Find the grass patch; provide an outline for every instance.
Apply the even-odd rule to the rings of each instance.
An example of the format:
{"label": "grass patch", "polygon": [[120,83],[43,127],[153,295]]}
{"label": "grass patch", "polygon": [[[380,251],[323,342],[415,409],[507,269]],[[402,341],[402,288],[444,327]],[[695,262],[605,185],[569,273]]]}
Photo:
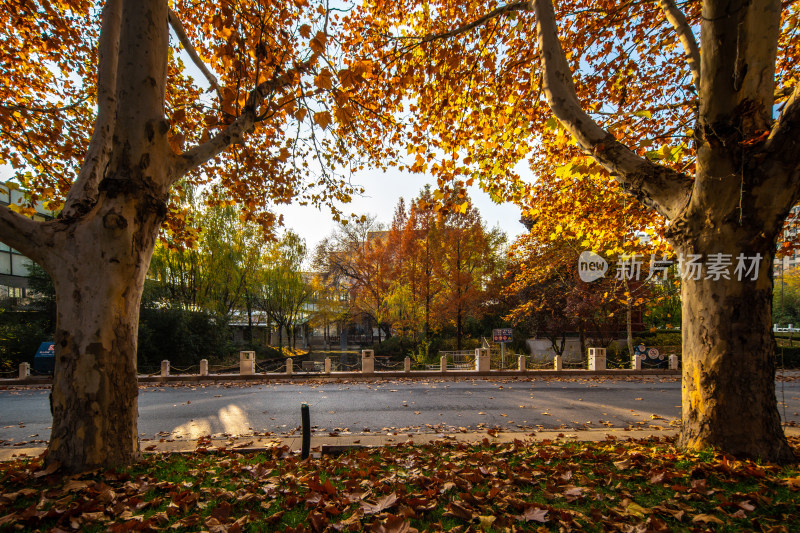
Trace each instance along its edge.
{"label": "grass patch", "polygon": [[[797,465],[783,467],[733,459],[708,449],[694,454],[682,452],[667,438],[636,441],[560,442],[494,444],[487,440],[482,444],[442,442],[353,451],[339,456],[302,461],[284,448],[265,453],[204,452],[151,456],[130,468],[72,476],[43,475],[39,458],[0,464],[0,531],[132,531],[320,531],[330,528],[342,531],[506,531],[555,531],[566,530],[597,531],[800,531],[800,472]],[[800,439],[789,439],[799,455]]]}

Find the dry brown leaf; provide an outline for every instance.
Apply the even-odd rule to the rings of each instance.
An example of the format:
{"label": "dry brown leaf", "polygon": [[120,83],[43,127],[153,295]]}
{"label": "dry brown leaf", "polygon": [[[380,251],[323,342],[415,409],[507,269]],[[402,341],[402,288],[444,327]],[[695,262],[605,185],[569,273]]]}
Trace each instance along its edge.
{"label": "dry brown leaf", "polygon": [[366,515],[379,513],[395,504],[398,500],[397,495],[393,492],[377,501],[375,504],[365,501],[360,501],[361,508]]}
{"label": "dry brown leaf", "polygon": [[514,516],[518,520],[527,522],[534,521],[542,523],[546,523],[548,520],[547,516],[548,510],[532,506],[528,506],[521,515]]}

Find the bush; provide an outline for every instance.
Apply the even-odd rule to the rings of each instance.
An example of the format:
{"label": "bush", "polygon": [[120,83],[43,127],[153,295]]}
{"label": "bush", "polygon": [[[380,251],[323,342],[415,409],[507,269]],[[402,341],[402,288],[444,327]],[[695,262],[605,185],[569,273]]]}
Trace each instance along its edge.
{"label": "bush", "polygon": [[202,358],[220,362],[235,350],[231,344],[229,328],[208,313],[166,308],[141,308],[140,315],[137,356],[139,367],[154,367],[159,365],[162,360],[169,360],[171,364],[178,367],[197,365]]}
{"label": "bush", "polygon": [[379,343],[375,343],[371,347],[374,352],[375,356],[387,356],[397,360],[402,359],[417,349],[418,341],[409,336],[393,336]]}
{"label": "bush", "polygon": [[49,316],[43,312],[29,312],[0,310],[0,371],[9,372],[18,369],[18,365],[23,362],[33,363],[34,356],[42,341],[53,341],[53,332],[48,329],[50,322]]}
{"label": "bush", "polygon": [[800,369],[800,347],[776,347],[776,368],[795,369]]}

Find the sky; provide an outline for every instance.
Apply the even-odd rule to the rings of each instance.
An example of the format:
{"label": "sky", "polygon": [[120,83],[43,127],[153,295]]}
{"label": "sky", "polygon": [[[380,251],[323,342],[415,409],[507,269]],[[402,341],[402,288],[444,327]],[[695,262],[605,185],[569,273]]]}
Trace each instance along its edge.
{"label": "sky", "polygon": [[[379,170],[369,170],[360,172],[351,180],[353,184],[362,186],[365,190],[362,196],[355,196],[351,202],[340,207],[345,214],[375,215],[380,223],[390,224],[399,198],[404,197],[407,206],[409,201],[417,196],[427,183],[431,183],[431,187],[435,190],[435,180],[427,176],[391,169],[385,173]],[[276,211],[284,216],[284,226],[291,229],[306,240],[307,249],[312,253],[318,243],[333,232],[337,224],[332,219],[329,210],[322,211],[310,206],[296,205],[280,206]],[[470,186],[467,191],[488,228],[498,227],[507,235],[509,242],[526,230],[519,221],[521,217],[520,209],[512,203],[495,204],[488,195],[475,186]]]}
{"label": "sky", "polygon": [[[345,214],[355,213],[376,216],[378,221],[388,225],[391,221],[395,208],[400,197],[405,198],[407,206],[409,201],[417,196],[428,182],[435,190],[435,180],[427,176],[391,169],[385,173],[379,170],[365,170],[355,175],[351,180],[354,185],[362,186],[366,191],[360,196],[354,196],[351,203],[339,206]],[[291,229],[305,240],[309,254],[313,252],[319,242],[334,231],[336,225],[328,209],[320,210],[311,206],[301,206],[297,204],[278,206],[276,212],[283,215],[285,228]],[[498,227],[507,235],[509,242],[526,230],[519,221],[521,216],[520,209],[512,203],[495,204],[488,195],[475,186],[470,186],[468,190],[474,206],[478,209],[488,229]],[[0,181],[4,182],[10,178],[13,173],[10,167],[3,165],[0,169]]]}

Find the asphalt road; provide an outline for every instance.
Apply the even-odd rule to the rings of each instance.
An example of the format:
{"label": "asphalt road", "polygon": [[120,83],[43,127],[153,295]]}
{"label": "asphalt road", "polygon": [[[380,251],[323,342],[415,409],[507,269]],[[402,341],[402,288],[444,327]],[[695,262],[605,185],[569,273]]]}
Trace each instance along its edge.
{"label": "asphalt road", "polygon": [[[143,387],[139,399],[139,432],[143,439],[195,439],[201,436],[292,435],[300,423],[300,405],[304,402],[310,406],[311,422],[316,433],[447,432],[498,427],[513,430],[605,428],[668,428],[680,417],[680,382],[676,377],[615,379],[594,377],[526,380],[451,380],[307,383],[250,385],[222,384]],[[0,390],[0,445],[40,444],[49,437],[51,420],[46,389]],[[785,397],[786,406],[778,405],[788,421],[800,422],[800,380],[776,384],[779,403]]]}

